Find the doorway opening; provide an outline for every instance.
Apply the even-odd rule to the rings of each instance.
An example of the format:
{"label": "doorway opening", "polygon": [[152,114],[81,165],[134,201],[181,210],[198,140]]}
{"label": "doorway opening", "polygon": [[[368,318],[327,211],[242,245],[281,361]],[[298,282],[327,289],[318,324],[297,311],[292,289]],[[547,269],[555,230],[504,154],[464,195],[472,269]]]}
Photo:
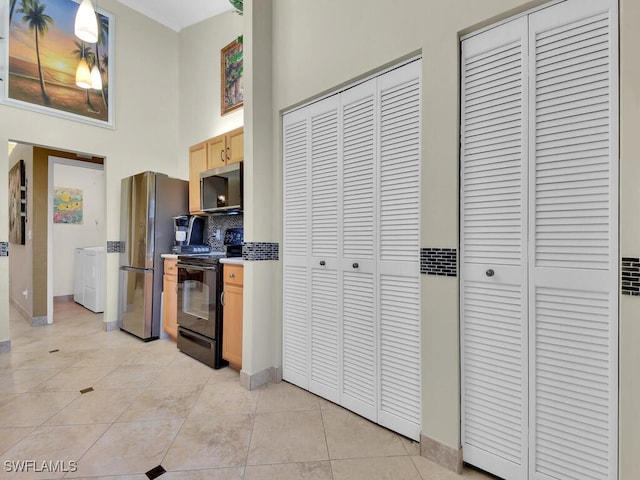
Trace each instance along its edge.
{"label": "doorway opening", "polygon": [[[11,243],[9,261],[9,301],[33,327],[53,323],[53,298],[74,299],[74,274],[73,259],[75,248],[79,246],[103,247],[106,243],[105,218],[105,204],[104,157],[68,151],[16,141],[9,144],[9,168],[23,159],[25,176],[25,228],[24,243]],[[57,191],[59,198],[53,199]]]}

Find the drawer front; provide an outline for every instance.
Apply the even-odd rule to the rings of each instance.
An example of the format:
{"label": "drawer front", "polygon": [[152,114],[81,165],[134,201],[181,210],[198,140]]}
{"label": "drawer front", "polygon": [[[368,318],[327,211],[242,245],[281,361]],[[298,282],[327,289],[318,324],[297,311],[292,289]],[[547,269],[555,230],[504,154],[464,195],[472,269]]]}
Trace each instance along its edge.
{"label": "drawer front", "polygon": [[164,260],[164,274],[171,275],[177,275],[177,259],[169,259],[169,258]]}
{"label": "drawer front", "polygon": [[224,264],[224,283],[234,284],[239,285],[243,285],[243,266],[239,265]]}

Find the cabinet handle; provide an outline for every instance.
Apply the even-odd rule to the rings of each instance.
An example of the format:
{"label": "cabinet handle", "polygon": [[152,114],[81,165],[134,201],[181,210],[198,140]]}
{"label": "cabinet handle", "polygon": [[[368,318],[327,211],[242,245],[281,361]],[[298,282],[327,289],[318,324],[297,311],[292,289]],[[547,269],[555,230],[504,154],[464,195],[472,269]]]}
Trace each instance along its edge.
{"label": "cabinet handle", "polygon": [[230,147],[227,147],[227,160],[230,160],[231,158],[230,153],[230,149],[231,151]]}
{"label": "cabinet handle", "polygon": [[234,273],[230,273],[229,276],[231,278],[235,278],[235,274]]}
{"label": "cabinet handle", "polygon": [[222,163],[225,163],[225,151],[224,149],[220,151],[220,159]]}
{"label": "cabinet handle", "polygon": [[359,264],[357,263],[353,263],[352,266],[354,269],[358,268],[359,266]]}
{"label": "cabinet handle", "polygon": [[487,277],[490,277],[494,276],[495,273],[493,269],[489,269],[485,272]]}
{"label": "cabinet handle", "polygon": [[327,263],[323,260],[322,260],[319,262],[320,266],[325,266],[326,264]]}
{"label": "cabinet handle", "polygon": [[224,306],[224,295],[225,293],[224,290],[221,294],[220,299],[221,305]]}

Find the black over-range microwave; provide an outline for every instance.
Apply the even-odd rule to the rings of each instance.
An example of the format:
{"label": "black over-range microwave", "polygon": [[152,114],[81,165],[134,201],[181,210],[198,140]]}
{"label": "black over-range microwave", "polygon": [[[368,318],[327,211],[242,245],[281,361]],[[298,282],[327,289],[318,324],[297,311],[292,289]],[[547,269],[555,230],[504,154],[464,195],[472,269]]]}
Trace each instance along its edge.
{"label": "black over-range microwave", "polygon": [[229,165],[205,171],[200,174],[200,178],[201,210],[204,212],[215,213],[234,213],[242,211],[243,205],[243,162],[238,162]]}

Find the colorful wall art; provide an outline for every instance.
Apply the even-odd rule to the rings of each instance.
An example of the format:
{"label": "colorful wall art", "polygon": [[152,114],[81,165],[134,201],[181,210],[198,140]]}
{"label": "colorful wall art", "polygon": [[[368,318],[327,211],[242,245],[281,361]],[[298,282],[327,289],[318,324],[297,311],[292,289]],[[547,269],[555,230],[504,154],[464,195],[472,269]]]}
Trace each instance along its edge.
{"label": "colorful wall art", "polygon": [[26,182],[25,165],[24,160],[20,160],[9,170],[9,239],[10,243],[20,244],[25,245],[26,204]]}
{"label": "colorful wall art", "polygon": [[[113,16],[103,10],[98,10],[98,42],[94,44],[85,43],[74,35],[74,24],[78,1],[68,0],[12,0],[9,11],[8,60],[8,78],[0,86],[6,89],[4,103],[48,114],[113,128],[113,78],[112,69],[114,62]],[[89,88],[81,88],[77,82],[76,73],[82,59],[90,69],[95,69],[96,78]],[[4,55],[7,42],[0,42],[0,54]]]}
{"label": "colorful wall art", "polygon": [[243,107],[243,86],[242,82],[243,64],[243,51],[242,36],[225,46],[221,51],[221,116],[238,109]]}
{"label": "colorful wall art", "polygon": [[62,187],[54,187],[54,223],[73,224],[83,224],[83,189]]}

